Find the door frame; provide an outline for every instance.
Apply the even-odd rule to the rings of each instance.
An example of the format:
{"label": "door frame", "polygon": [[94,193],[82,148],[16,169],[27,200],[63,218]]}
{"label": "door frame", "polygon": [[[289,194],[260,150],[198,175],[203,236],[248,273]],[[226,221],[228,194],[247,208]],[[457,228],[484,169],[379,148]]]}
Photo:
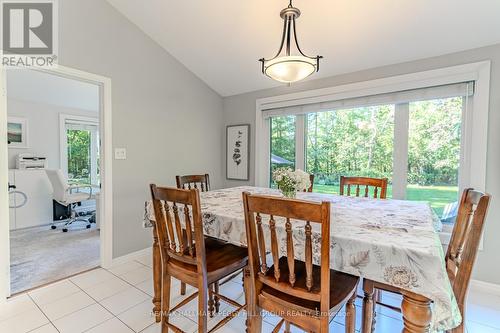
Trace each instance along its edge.
{"label": "door frame", "polygon": [[[51,69],[39,68],[30,68],[34,70],[98,85],[100,90],[99,96],[100,100],[99,127],[101,143],[100,161],[101,179],[100,209],[99,216],[101,229],[100,234],[100,251],[101,267],[107,268],[111,266],[113,257],[113,239],[112,162],[112,81],[107,77],[59,65]],[[10,296],[10,244],[8,191],[4,190],[0,192],[0,294],[0,304]],[[8,179],[8,157],[7,134],[7,99],[6,70],[4,66],[0,66],[0,125],[0,163],[0,188],[7,189]]]}

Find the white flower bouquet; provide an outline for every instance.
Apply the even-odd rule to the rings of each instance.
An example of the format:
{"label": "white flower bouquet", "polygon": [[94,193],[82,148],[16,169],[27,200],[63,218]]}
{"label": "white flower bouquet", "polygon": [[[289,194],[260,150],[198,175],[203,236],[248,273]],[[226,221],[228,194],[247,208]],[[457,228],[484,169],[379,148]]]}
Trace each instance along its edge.
{"label": "white flower bouquet", "polygon": [[298,169],[294,171],[289,168],[279,168],[274,171],[272,175],[273,180],[277,184],[278,188],[283,194],[285,197],[294,198],[297,191],[304,191],[310,187],[310,175],[302,170]]}

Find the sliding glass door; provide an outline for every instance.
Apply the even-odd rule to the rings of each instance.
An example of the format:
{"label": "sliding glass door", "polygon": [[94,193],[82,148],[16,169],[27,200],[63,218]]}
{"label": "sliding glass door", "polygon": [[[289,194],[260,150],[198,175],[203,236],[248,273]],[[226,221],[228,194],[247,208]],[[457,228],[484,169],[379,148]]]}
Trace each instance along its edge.
{"label": "sliding glass door", "polygon": [[462,119],[464,98],[460,97],[430,100],[409,103],[408,165],[406,198],[410,200],[429,201],[438,215],[442,217],[443,213],[448,214],[455,209],[454,204],[458,198]]}

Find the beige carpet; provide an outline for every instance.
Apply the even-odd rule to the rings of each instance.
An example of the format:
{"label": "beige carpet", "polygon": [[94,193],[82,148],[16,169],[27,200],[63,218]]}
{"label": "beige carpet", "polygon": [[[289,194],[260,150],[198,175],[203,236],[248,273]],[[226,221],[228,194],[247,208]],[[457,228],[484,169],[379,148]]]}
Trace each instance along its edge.
{"label": "beige carpet", "polygon": [[99,232],[93,223],[91,229],[86,229],[84,223],[75,223],[66,234],[62,232],[60,226],[55,230],[51,230],[49,226],[38,227],[12,231],[10,233],[11,265],[11,293],[13,294],[55,281],[95,267],[100,265],[99,249],[100,251]]}

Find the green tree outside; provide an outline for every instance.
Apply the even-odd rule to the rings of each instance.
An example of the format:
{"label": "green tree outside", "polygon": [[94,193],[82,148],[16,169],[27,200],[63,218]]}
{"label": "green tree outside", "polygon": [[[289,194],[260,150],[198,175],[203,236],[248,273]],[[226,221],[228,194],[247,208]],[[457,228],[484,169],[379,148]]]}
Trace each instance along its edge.
{"label": "green tree outside", "polygon": [[91,180],[90,169],[91,161],[90,163],[91,153],[90,151],[91,147],[91,135],[90,131],[78,130],[67,130],[68,156],[68,173],[71,179],[81,183],[85,183],[90,184]]}
{"label": "green tree outside", "polygon": [[[306,171],[315,174],[315,187],[318,191],[333,193],[337,191],[340,175],[353,176],[386,177],[392,182],[394,141],[394,105],[382,105],[307,114],[306,119]],[[439,215],[446,204],[457,200],[462,106],[463,97],[450,98],[410,103],[408,150],[408,177],[407,200],[429,200]],[[295,163],[295,115],[271,118],[271,153]],[[271,171],[284,165],[272,164]],[[389,196],[392,189],[390,185]]]}

